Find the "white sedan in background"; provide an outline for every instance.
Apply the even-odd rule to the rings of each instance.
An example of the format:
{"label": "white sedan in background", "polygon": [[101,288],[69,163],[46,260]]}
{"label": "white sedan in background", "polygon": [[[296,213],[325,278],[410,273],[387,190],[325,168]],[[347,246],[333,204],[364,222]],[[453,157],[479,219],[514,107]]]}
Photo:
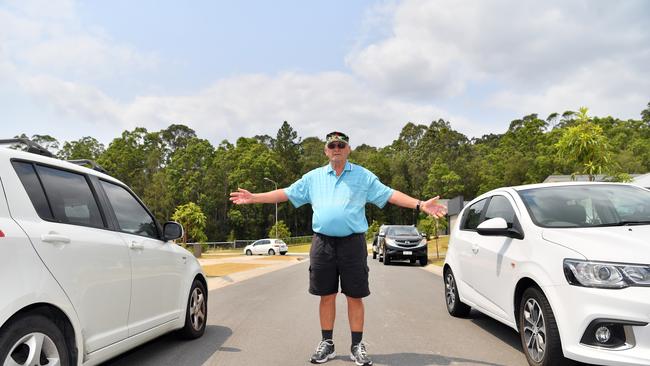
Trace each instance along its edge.
{"label": "white sedan in background", "polygon": [[288,248],[286,244],[280,239],[260,239],[245,247],[243,252],[247,255],[259,254],[263,254],[274,255],[278,253],[284,255],[288,252]]}
{"label": "white sedan in background", "polygon": [[461,213],[461,218],[452,229],[444,270],[445,295],[448,312],[454,316],[467,316],[471,307],[519,331],[524,352],[530,365],[564,365],[572,360],[599,365],[650,365],[650,234],[650,191],[636,186],[611,183],[563,183],[530,185],[493,190],[474,199]]}

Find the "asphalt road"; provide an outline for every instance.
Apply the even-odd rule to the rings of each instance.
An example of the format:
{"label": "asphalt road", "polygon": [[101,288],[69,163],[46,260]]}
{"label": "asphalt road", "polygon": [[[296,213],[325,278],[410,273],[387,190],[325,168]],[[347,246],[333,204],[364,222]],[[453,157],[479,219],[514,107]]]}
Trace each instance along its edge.
{"label": "asphalt road", "polygon": [[[309,261],[241,282],[210,292],[208,323],[205,336],[195,341],[180,341],[172,334],[157,339],[105,364],[110,365],[185,365],[189,366],[200,365],[308,365],[307,360],[320,339],[320,329],[317,312],[318,298],[307,293]],[[437,365],[527,365],[517,333],[510,328],[473,310],[469,318],[459,319],[449,316],[444,305],[442,279],[437,275],[406,263],[387,266],[369,258],[371,294],[366,300],[366,321],[364,337],[375,365],[401,365],[414,366]],[[337,316],[334,333],[334,339],[338,356],[326,365],[354,365],[349,359],[350,336],[344,296],[340,294],[337,301]]]}

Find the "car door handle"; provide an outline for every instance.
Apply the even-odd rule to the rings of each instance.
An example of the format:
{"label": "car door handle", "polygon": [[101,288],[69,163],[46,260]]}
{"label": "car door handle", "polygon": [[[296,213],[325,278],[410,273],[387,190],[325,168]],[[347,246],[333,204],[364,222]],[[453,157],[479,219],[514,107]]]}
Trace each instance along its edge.
{"label": "car door handle", "polygon": [[132,241],[130,245],[130,249],[139,250],[140,250],[144,249],[144,245],[141,243],[135,242],[137,241]]}
{"label": "car door handle", "polygon": [[70,238],[64,235],[61,235],[53,232],[49,232],[51,233],[41,235],[41,238],[43,242],[52,243],[61,243],[66,244],[71,242]]}
{"label": "car door handle", "polygon": [[477,244],[473,244],[472,247],[472,252],[475,254],[477,254],[479,250],[479,245]]}

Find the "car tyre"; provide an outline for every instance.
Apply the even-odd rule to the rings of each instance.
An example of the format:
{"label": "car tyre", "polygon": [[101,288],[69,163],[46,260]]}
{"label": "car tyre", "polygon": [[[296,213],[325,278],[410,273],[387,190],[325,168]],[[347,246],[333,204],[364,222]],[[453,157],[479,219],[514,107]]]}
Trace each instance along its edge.
{"label": "car tyre", "polygon": [[[54,322],[43,315],[37,314],[32,314],[20,317],[10,322],[3,327],[0,337],[0,363],[4,365],[40,365],[42,360],[49,360],[48,364],[71,365],[70,354],[62,331]],[[40,350],[39,354],[35,354],[38,350]]]}
{"label": "car tyre", "polygon": [[281,255],[286,255],[286,252],[280,252]]}
{"label": "car tyre", "polygon": [[250,250],[246,250],[246,254],[247,256],[251,256],[252,255],[252,251],[249,249]]}
{"label": "car tyre", "polygon": [[424,257],[419,259],[419,264],[422,266],[426,266],[428,263],[428,257]]}
{"label": "car tyre", "polygon": [[204,284],[200,280],[195,279],[190,290],[186,310],[185,325],[180,331],[180,337],[187,339],[193,339],[201,337],[204,333],[207,321],[207,292]]}
{"label": "car tyre", "polygon": [[460,300],[457,284],[455,277],[451,269],[447,269],[444,274],[445,300],[447,308],[449,314],[455,317],[465,317],[470,313],[471,307],[467,305]]}
{"label": "car tyre", "polygon": [[565,358],[564,359],[561,343],[557,326],[551,307],[546,297],[541,290],[535,287],[530,287],[524,291],[522,298],[519,305],[519,324],[520,336],[524,353],[530,365],[536,366],[567,365],[571,365],[575,363]]}
{"label": "car tyre", "polygon": [[373,249],[372,255],[372,259],[376,259],[377,257],[377,251],[376,253]]}
{"label": "car tyre", "polygon": [[275,251],[273,249],[269,249],[268,254],[269,255],[275,255]]}
{"label": "car tyre", "polygon": [[390,258],[387,253],[384,253],[383,264],[386,265],[390,265]]}

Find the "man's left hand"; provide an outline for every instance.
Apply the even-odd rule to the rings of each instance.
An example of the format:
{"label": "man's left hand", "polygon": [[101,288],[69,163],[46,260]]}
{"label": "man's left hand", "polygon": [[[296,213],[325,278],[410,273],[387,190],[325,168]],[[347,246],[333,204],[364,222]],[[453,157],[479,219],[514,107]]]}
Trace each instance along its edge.
{"label": "man's left hand", "polygon": [[421,203],[420,209],[424,212],[431,216],[433,216],[437,218],[441,218],[445,216],[447,212],[447,208],[443,205],[438,202],[439,196],[435,197]]}

